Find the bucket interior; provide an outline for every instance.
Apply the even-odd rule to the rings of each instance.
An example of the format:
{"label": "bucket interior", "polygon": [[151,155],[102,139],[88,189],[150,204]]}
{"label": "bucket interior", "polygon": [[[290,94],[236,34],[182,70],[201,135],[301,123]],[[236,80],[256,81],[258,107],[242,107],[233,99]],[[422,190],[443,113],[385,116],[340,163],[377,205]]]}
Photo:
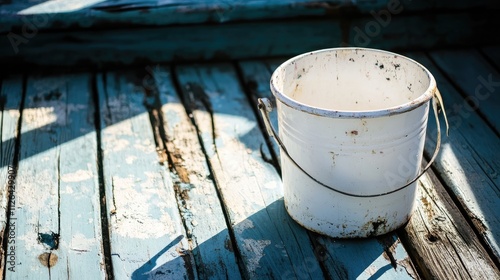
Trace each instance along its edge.
{"label": "bucket interior", "polygon": [[388,52],[366,49],[345,48],[325,50],[310,53],[291,59],[278,68],[273,76],[272,82],[275,89],[287,97],[306,106],[319,108],[327,110],[356,112],[357,111],[374,111],[403,106],[425,95],[430,98],[429,88],[432,79],[428,71],[418,63],[405,57]]}

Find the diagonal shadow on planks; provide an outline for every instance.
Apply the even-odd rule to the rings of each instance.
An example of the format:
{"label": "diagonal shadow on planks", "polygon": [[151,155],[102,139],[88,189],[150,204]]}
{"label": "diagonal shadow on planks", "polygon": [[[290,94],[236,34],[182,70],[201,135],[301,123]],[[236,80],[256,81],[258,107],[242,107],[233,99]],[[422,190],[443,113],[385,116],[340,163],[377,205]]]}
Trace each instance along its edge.
{"label": "diagonal shadow on planks", "polygon": [[[435,77],[444,99],[450,124],[450,136],[443,139],[442,151],[436,161],[436,172],[446,184],[450,192],[471,222],[479,236],[487,246],[492,258],[496,263],[500,263],[500,233],[499,229],[500,221],[497,214],[500,210],[498,202],[500,195],[500,181],[498,175],[500,163],[496,154],[500,148],[500,143],[496,129],[498,120],[493,116],[498,113],[497,95],[498,87],[493,87],[490,95],[482,95],[489,89],[483,84],[493,77],[493,81],[497,82],[499,75],[491,66],[485,66],[480,56],[473,50],[468,54],[461,50],[456,50],[452,52],[431,52],[431,59],[422,53],[411,53],[410,55],[419,61],[431,71]],[[457,59],[452,63],[460,74],[449,75],[451,65],[441,65],[451,62],[450,57],[465,56],[465,60]],[[428,131],[430,136],[435,130],[433,116],[430,116]],[[426,151],[431,151],[435,143],[428,135],[426,146]],[[478,98],[476,89],[481,89],[481,96],[486,99]],[[441,69],[445,71],[444,75]]]}

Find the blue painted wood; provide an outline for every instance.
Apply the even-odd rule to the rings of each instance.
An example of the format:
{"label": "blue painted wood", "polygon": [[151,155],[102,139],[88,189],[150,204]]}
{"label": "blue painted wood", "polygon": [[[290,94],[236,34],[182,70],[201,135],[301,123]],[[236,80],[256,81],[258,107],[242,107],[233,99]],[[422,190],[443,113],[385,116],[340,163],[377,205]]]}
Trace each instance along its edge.
{"label": "blue painted wood", "polygon": [[[482,238],[499,261],[500,259],[500,217],[496,214],[500,212],[499,195],[500,179],[498,175],[500,164],[497,155],[500,148],[500,142],[498,137],[479,115],[477,111],[467,111],[467,101],[457,91],[452,84],[424,54],[410,54],[414,58],[428,68],[435,77],[445,103],[450,127],[450,137],[444,137],[441,151],[435,163],[436,171],[463,207]],[[433,116],[429,117],[425,152],[429,156],[433,150],[436,129]],[[477,78],[481,73],[481,69],[473,68],[470,79]],[[454,68],[457,72],[470,70],[466,68],[475,66],[470,64],[461,68]],[[464,78],[468,78],[460,74],[456,74]],[[452,81],[459,83],[458,79]],[[487,103],[491,101],[483,101]]]}
{"label": "blue painted wood", "polygon": [[[28,79],[26,97],[22,114],[21,143],[19,167],[16,188],[16,204],[14,212],[16,233],[15,239],[16,251],[16,271],[6,270],[6,279],[28,278],[33,279],[47,279],[52,278],[75,279],[84,275],[93,279],[101,279],[105,277],[100,218],[100,203],[97,164],[97,148],[90,83],[90,76],[85,74],[68,74],[61,76],[32,76]],[[18,91],[8,95],[13,97]]]}
{"label": "blue painted wood", "polygon": [[238,0],[228,1],[215,0],[195,1],[177,1],[154,0],[144,1],[122,0],[115,1],[93,0],[80,1],[76,3],[69,1],[42,1],[14,0],[0,7],[0,33],[26,26],[40,31],[48,29],[101,27],[110,24],[117,26],[130,26],[130,24],[142,26],[204,23],[209,22],[224,23],[230,21],[255,20],[285,18],[304,16],[323,16],[353,13],[367,14],[371,12],[394,9],[398,11],[400,7],[404,7],[406,11],[418,11],[434,9],[466,10],[473,8],[493,8],[498,3],[489,0],[467,1],[422,1],[361,0],[355,1],[328,0],[320,1],[298,0],[291,1],[281,0],[272,2],[259,0],[242,1]]}
{"label": "blue painted wood", "polygon": [[[6,251],[0,248],[0,256],[1,260],[0,273],[2,276],[5,269],[14,269],[17,263],[15,259],[16,258],[15,239],[16,231],[15,227],[8,227],[8,218],[12,212],[9,212],[9,200],[12,204],[12,208],[15,212],[16,175],[15,148],[17,131],[20,114],[20,107],[22,100],[22,76],[5,77],[0,83],[0,180],[0,228],[1,244],[7,243]],[[8,236],[5,241],[3,236]],[[7,258],[4,257],[7,253]],[[4,235],[7,231],[7,235]]]}
{"label": "blue painted wood", "polygon": [[[432,14],[424,16],[414,15],[392,17],[389,23],[384,28],[372,15],[361,17],[355,17],[349,20],[334,18],[305,19],[301,20],[291,19],[275,21],[262,21],[205,25],[187,25],[179,26],[112,29],[84,30],[63,30],[59,32],[40,32],[29,36],[23,40],[11,40],[9,36],[0,36],[0,60],[17,68],[25,67],[27,63],[38,65],[91,65],[144,63],[160,61],[190,61],[232,59],[273,56],[290,56],[316,49],[345,45],[350,46],[373,47],[385,49],[422,48],[493,43],[500,43],[500,38],[489,35],[495,32],[500,20],[487,10],[476,16],[468,13]],[[483,18],[491,18],[484,22]],[[436,23],[441,28],[435,28]],[[246,34],[243,39],[240,34]]]}
{"label": "blue painted wood", "polygon": [[[329,258],[324,263],[325,267],[328,272],[330,277],[342,279],[365,278],[371,277],[375,275],[378,277],[382,276],[397,279],[401,279],[415,274],[413,266],[408,255],[396,236],[391,234],[388,238],[395,241],[389,246],[380,243],[376,238],[364,239],[359,239],[354,242],[343,240],[336,240],[320,236],[316,234],[310,233],[319,251],[324,250],[325,257]],[[285,59],[275,59],[271,60],[258,60],[239,63],[247,89],[253,96],[254,105],[256,106],[256,97],[270,97],[274,100],[269,88],[269,83],[271,74]],[[392,269],[391,263],[388,262],[389,254],[394,257],[399,266],[396,270]],[[277,114],[269,115],[273,124],[278,129]],[[279,155],[279,151],[277,145],[273,142],[273,147],[275,153]],[[344,254],[339,254],[338,248],[343,248]],[[391,252],[385,247],[393,247]],[[397,251],[399,255],[393,255]],[[351,261],[355,258],[356,262]]]}
{"label": "blue painted wood", "polygon": [[500,73],[485,60],[478,51],[467,49],[457,50],[435,51],[431,52],[431,56],[439,67],[451,78],[453,83],[458,86],[465,95],[467,101],[471,103],[470,105],[462,104],[461,108],[453,108],[465,117],[469,115],[471,111],[478,110],[486,119],[489,124],[493,127],[497,134],[500,132],[500,82]]}
{"label": "blue painted wood", "polygon": [[[151,62],[177,60],[202,60],[235,58],[247,56],[265,56],[296,52],[297,50],[306,51],[312,48],[319,48],[324,45],[340,45],[340,27],[330,22],[326,25],[321,21],[310,20],[305,22],[289,22],[285,24],[266,22],[256,22],[241,24],[209,25],[197,26],[178,26],[174,27],[91,31],[68,31],[53,33],[41,33],[35,36],[26,43],[13,46],[4,36],[0,37],[0,61],[11,62],[13,66],[28,62],[43,65],[99,64],[108,63],[129,64],[141,62]],[[301,36],[303,45],[298,45],[290,36]],[[240,39],[241,34],[246,34],[244,41]],[[51,54],[45,56],[45,51]]]}
{"label": "blue painted wood", "polygon": [[172,162],[171,172],[177,197],[178,204],[187,232],[187,238],[194,256],[198,273],[199,279],[220,279],[224,277],[228,279],[241,279],[236,257],[234,251],[235,246],[231,240],[221,204],[204,154],[201,147],[195,127],[192,123],[174,87],[170,71],[158,66],[148,68],[151,73],[149,78],[154,79],[158,91],[159,105],[164,122],[166,148]]}
{"label": "blue painted wood", "polygon": [[147,109],[144,105],[145,89],[141,83],[142,79],[133,72],[117,72],[97,75],[97,87],[99,98],[99,111],[101,115],[101,135],[102,143],[105,196],[108,211],[107,216],[109,223],[111,258],[114,277],[118,279],[149,279],[192,278],[197,276],[186,235],[178,209],[173,183],[170,175],[159,162],[152,127]]}

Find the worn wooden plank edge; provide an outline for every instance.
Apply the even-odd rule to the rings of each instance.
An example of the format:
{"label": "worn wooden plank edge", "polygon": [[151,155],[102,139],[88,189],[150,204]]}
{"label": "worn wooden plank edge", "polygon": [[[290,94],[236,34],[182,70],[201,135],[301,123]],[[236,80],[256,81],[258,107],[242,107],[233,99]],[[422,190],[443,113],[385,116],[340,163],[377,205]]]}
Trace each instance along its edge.
{"label": "worn wooden plank edge", "polygon": [[15,193],[20,140],[19,135],[21,121],[21,115],[25,89],[25,81],[22,76],[15,77],[3,77],[0,81],[0,175],[0,211],[0,237],[1,241],[0,256],[0,276],[5,279],[5,271],[10,269],[15,271],[16,261],[16,251],[12,244],[15,240],[16,230],[10,224],[11,214],[15,205]]}
{"label": "worn wooden plank edge", "polygon": [[[4,36],[0,36],[0,61],[10,64],[14,68],[56,65],[60,66],[69,65],[106,66],[136,64],[151,64],[161,61],[193,61],[238,59],[255,57],[286,56],[294,55],[316,49],[339,46],[348,46],[371,47],[386,49],[418,48],[425,49],[434,47],[479,45],[500,43],[500,38],[488,35],[495,32],[494,27],[500,23],[500,19],[492,11],[482,11],[477,16],[464,13],[450,14],[433,14],[423,17],[417,15],[395,16],[388,22],[380,23],[372,17],[337,19],[321,19],[285,20],[231,23],[220,25],[190,25],[153,28],[149,27],[133,29],[93,30],[82,31],[66,30],[62,32],[38,33],[32,36],[14,39]],[[436,23],[440,25],[439,29],[434,28]],[[246,34],[243,41],[241,34]]]}
{"label": "worn wooden plank edge", "polygon": [[433,171],[429,170],[418,182],[419,187],[417,201],[418,205],[408,224],[398,232],[405,246],[425,279],[496,279],[500,278],[500,272],[465,217],[443,186]]}
{"label": "worn wooden plank edge", "polygon": [[102,85],[98,83],[98,77],[97,73],[93,72],[91,81],[92,91],[92,97],[95,108],[94,115],[94,121],[96,129],[97,155],[97,166],[100,202],[100,214],[102,233],[102,244],[104,266],[106,274],[106,280],[110,279],[114,279],[113,270],[113,266],[111,256],[110,225],[108,218],[109,209],[106,202],[106,191],[104,179],[104,170],[103,149],[101,132],[102,120],[101,112],[99,109],[100,104],[99,89],[102,90]]}
{"label": "worn wooden plank edge", "polygon": [[103,2],[89,0],[79,3],[80,9],[69,7],[64,3],[45,4],[34,7],[28,3],[16,3],[4,5],[0,8],[0,33],[11,31],[31,24],[39,31],[44,30],[74,28],[91,28],[111,26],[141,26],[206,23],[223,23],[237,21],[250,20],[274,19],[311,16],[347,16],[359,14],[378,13],[385,10],[390,11],[405,11],[412,12],[440,10],[461,10],[494,8],[495,4],[488,0],[474,1],[456,1],[452,4],[439,1],[413,2],[409,0],[395,1],[388,0],[366,1],[346,1],[334,0],[312,1],[302,0],[265,2],[267,1],[218,1],[158,3],[160,1],[146,1],[140,2],[127,0],[123,1]]}
{"label": "worn wooden plank edge", "polygon": [[[106,191],[106,202],[109,207],[108,216],[110,228],[111,255],[114,278],[171,277],[183,277],[197,280],[197,272],[186,238],[186,234],[178,208],[172,181],[169,174],[161,165],[161,160],[156,149],[156,141],[148,109],[143,102],[145,98],[140,78],[134,70],[103,73],[98,76],[99,108],[102,116],[101,125],[104,171],[104,180]],[[129,172],[121,172],[122,168],[127,168]]]}
{"label": "worn wooden plank edge", "polygon": [[158,140],[157,148],[162,157],[166,156],[168,161],[164,163],[165,168],[168,168],[172,178],[177,199],[178,207],[182,217],[190,249],[193,253],[198,272],[198,276],[202,279],[217,279],[223,276],[229,279],[241,279],[238,263],[234,250],[235,246],[229,232],[229,226],[214,183],[212,174],[199,141],[196,129],[189,118],[177,92],[170,69],[157,65],[146,67],[143,82],[146,98],[146,106],[151,106],[151,112],[150,117]]}

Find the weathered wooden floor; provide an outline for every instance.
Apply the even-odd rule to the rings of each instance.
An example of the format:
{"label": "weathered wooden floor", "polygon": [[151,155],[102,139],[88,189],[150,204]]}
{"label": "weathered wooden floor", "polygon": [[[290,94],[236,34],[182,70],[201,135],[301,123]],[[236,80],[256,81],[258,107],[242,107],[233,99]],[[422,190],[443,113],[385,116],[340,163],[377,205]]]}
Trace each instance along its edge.
{"label": "weathered wooden floor", "polygon": [[[2,273],[5,279],[349,279],[433,279],[500,279],[500,159],[500,47],[486,47],[481,49],[445,50],[406,54],[427,66],[435,76],[444,99],[451,127],[449,137],[445,137],[440,155],[432,170],[419,181],[418,209],[406,227],[386,236],[355,240],[332,239],[304,230],[288,216],[283,205],[283,188],[280,177],[277,146],[267,137],[256,111],[256,97],[270,96],[268,85],[271,71],[285,59],[243,61],[213,64],[154,65],[117,71],[64,73],[53,75],[34,73],[2,77],[0,97],[0,187],[0,219],[2,234]],[[435,125],[429,120],[426,156],[432,151]]]}

